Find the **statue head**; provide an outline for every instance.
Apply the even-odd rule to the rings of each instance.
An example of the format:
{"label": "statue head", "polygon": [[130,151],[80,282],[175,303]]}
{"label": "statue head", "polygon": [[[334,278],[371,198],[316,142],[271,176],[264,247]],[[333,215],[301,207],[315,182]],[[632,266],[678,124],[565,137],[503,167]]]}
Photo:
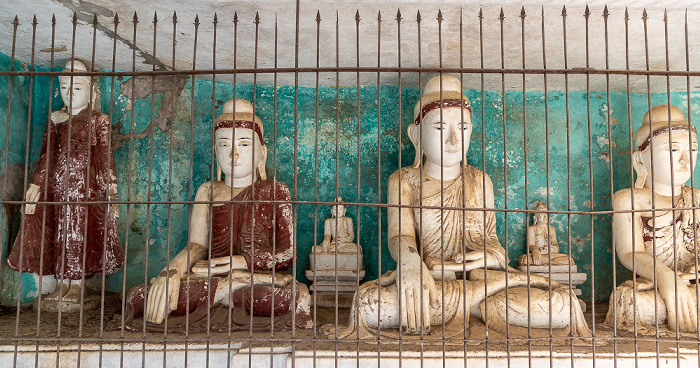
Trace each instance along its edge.
{"label": "statue head", "polygon": [[[94,103],[97,96],[97,78],[91,78],[90,76],[63,75],[59,76],[60,92],[63,101],[68,111],[72,115],[76,115],[85,108]],[[82,61],[75,59],[67,62],[63,72],[67,74],[73,72],[87,72],[88,70]]]}
{"label": "statue head", "polygon": [[471,115],[471,107],[468,99],[462,93],[460,80],[454,76],[446,75],[439,75],[430,79],[423,90],[423,94],[414,109],[414,121],[408,128],[408,135],[416,150],[416,157],[413,166],[417,168],[422,164],[424,154],[426,159],[439,166],[450,167],[457,165],[466,160],[466,155],[469,145],[472,128]]}
{"label": "statue head", "polygon": [[267,179],[265,168],[267,153],[267,148],[264,143],[263,136],[263,126],[261,120],[253,114],[254,109],[249,101],[242,99],[228,100],[224,105],[223,114],[218,117],[214,123],[216,156],[219,170],[225,174],[227,182],[235,187],[245,187],[250,185],[257,179],[256,168],[261,179]]}
{"label": "statue head", "polygon": [[336,204],[332,206],[331,211],[332,216],[337,218],[342,217],[344,217],[346,213],[346,208],[343,204],[342,205],[343,201],[341,197],[337,197],[335,201],[337,203]]}
{"label": "statue head", "polygon": [[635,187],[646,187],[651,188],[653,183],[654,191],[662,195],[680,194],[679,188],[689,180],[696,164],[697,150],[697,139],[696,128],[686,121],[682,111],[677,107],[670,105],[658,105],[649,110],[645,115],[641,126],[635,133],[635,145],[636,149],[633,154],[633,163],[637,176]]}
{"label": "statue head", "polygon": [[[550,223],[549,222],[549,216],[547,212],[538,212],[533,214],[533,225],[535,225],[539,223],[546,224]],[[536,207],[535,210],[540,211],[547,211],[548,209],[545,203],[541,202],[539,202]]]}

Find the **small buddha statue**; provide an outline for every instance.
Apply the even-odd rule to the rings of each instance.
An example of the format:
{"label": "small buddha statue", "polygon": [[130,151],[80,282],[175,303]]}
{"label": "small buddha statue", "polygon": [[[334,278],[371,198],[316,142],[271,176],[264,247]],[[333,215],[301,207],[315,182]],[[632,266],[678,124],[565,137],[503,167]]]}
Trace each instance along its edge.
{"label": "small buddha statue", "polygon": [[[494,199],[492,181],[486,173],[468,164],[466,155],[472,130],[470,101],[462,93],[460,80],[450,75],[439,75],[429,80],[414,110],[414,119],[408,128],[408,136],[415,148],[416,157],[413,165],[399,169],[390,176],[388,186],[388,247],[398,267],[376,280],[364,283],[356,293],[348,325],[337,331],[324,327],[323,332],[335,337],[370,338],[379,334],[396,335],[399,328],[407,335],[429,334],[431,326],[444,324],[444,336],[464,335],[469,326],[470,316],[481,319],[488,315],[488,326],[506,327],[506,321],[513,325],[536,328],[561,328],[570,326],[574,336],[591,334],[573,291],[540,275],[529,275],[516,271],[504,272],[508,263],[505,251],[496,234],[496,219],[493,211]],[[468,280],[442,278],[446,272],[468,272]]]}
{"label": "small buddha statue", "polygon": [[519,259],[519,265],[523,266],[528,264],[537,266],[544,265],[574,265],[573,259],[569,256],[559,252],[559,246],[557,242],[555,229],[549,222],[549,216],[547,212],[547,207],[545,203],[540,202],[535,209],[540,212],[533,214],[533,224],[527,227],[527,243],[530,254],[524,254]]}
{"label": "small buddha statue", "polygon": [[690,179],[696,163],[698,146],[696,128],[687,122],[682,111],[673,105],[658,105],[648,111],[634,137],[635,151],[631,154],[636,175],[636,180],[633,188],[622,189],[614,194],[612,201],[615,248],[619,261],[632,272],[633,279],[624,282],[618,286],[611,296],[607,318],[608,323],[615,321],[619,327],[633,328],[635,324],[643,330],[665,325],[672,331],[696,332],[698,308],[695,285],[690,285],[689,280],[697,281],[696,258],[700,236],[700,211],[692,208],[700,205],[700,190],[684,185]]}
{"label": "small buddha statue", "polygon": [[[167,326],[170,331],[223,330],[248,330],[251,326],[255,330],[262,330],[291,328],[291,321],[295,321],[297,327],[308,328],[312,324],[309,316],[310,296],[307,286],[295,281],[289,270],[293,264],[294,230],[289,188],[282,182],[267,178],[265,171],[267,148],[264,143],[262,121],[255,115],[252,104],[244,99],[229,100],[224,106],[223,114],[214,121],[216,158],[219,170],[225,179],[203,183],[198,189],[191,214],[188,245],[174,257],[150,284],[134,286],[128,294],[126,328],[142,330],[142,323],[137,319],[144,316],[149,331],[162,331],[164,319],[168,316]],[[228,307],[232,307],[232,320],[228,319]]]}
{"label": "small buddha statue", "polygon": [[345,216],[346,210],[341,197],[338,197],[331,209],[332,216],[324,221],[324,238],[322,243],[313,247],[309,256],[310,266],[306,273],[306,277],[312,282],[311,290],[315,295],[314,300],[316,306],[331,307],[347,307],[351,306],[353,296],[359,282],[365,275],[362,249],[359,244],[354,243],[354,232],[352,219]]}
{"label": "small buddha statue", "polygon": [[355,236],[353,222],[351,218],[345,216],[346,210],[341,197],[337,197],[335,205],[331,209],[331,217],[324,221],[324,238],[321,244],[321,253],[333,253],[337,250],[338,253],[362,253],[361,247],[357,244],[353,242]]}

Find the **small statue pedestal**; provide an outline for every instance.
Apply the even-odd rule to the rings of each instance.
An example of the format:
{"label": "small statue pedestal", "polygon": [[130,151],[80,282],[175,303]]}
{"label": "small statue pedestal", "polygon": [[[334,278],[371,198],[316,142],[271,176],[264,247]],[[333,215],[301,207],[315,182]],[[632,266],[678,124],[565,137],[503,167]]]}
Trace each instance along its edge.
{"label": "small statue pedestal", "polygon": [[[351,307],[354,294],[357,289],[360,282],[365,277],[365,273],[362,263],[362,254],[352,253],[338,253],[336,258],[336,253],[319,253],[315,254],[310,254],[310,269],[306,271],[306,277],[313,282],[309,290],[315,295],[311,297],[313,302],[314,299],[317,307]],[[336,291],[338,295],[337,305],[336,302]]]}
{"label": "small statue pedestal", "polygon": [[[568,286],[571,281],[571,288],[577,296],[580,296],[582,292],[577,286],[584,283],[587,279],[587,273],[578,273],[577,265],[538,265],[540,266],[530,265],[529,270],[532,273],[547,277],[558,282],[563,285]],[[520,265],[516,267],[519,271],[528,272],[528,266],[526,265]],[[582,307],[585,312],[586,307],[585,303],[582,302]],[[551,268],[551,274],[550,271],[550,266]]]}

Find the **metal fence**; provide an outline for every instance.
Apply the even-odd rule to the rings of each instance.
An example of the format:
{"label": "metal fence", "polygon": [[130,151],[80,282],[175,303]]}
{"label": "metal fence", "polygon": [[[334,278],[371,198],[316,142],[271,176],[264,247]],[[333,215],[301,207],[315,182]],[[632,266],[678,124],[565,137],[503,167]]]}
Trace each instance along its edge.
{"label": "metal fence", "polygon": [[[467,7],[387,10],[378,5],[350,13],[296,3],[288,14],[259,11],[196,16],[186,20],[178,13],[104,17],[76,11],[70,19],[39,14],[30,21],[16,17],[0,58],[0,111],[6,116],[0,149],[2,174],[0,236],[2,246],[0,340],[3,361],[18,366],[111,366],[366,365],[430,365],[497,366],[515,364],[560,366],[699,365],[698,290],[692,272],[681,269],[679,258],[684,248],[697,267],[695,191],[680,197],[673,185],[669,196],[650,195],[651,207],[635,207],[635,163],[635,133],[648,109],[659,104],[677,105],[691,127],[698,107],[695,29],[699,14],[685,10],[582,9]],[[182,275],[183,285],[203,282],[200,305],[184,302],[183,328],[169,315],[158,329],[144,319],[129,322],[130,289],[166,275],[165,292],[175,287],[167,268],[180,252],[189,269],[191,257],[213,258],[210,234],[203,254],[186,251],[194,204],[205,205],[208,219],[227,202],[250,206],[252,235],[262,206],[291,209],[290,259],[293,282],[286,284],[292,308],[304,302],[300,296],[310,284],[310,326],[301,328],[296,313],[282,327],[273,316],[261,327],[259,317],[236,321],[234,300],[215,311],[208,305],[216,294],[214,264],[199,278],[189,272]],[[498,242],[505,250],[505,326],[489,326],[491,307],[482,306],[480,319],[464,303],[468,293],[489,292],[471,289],[469,272],[455,272],[461,311],[450,312],[449,284],[438,283],[442,321],[423,331],[379,326],[371,339],[356,330],[344,338],[334,338],[347,323],[360,324],[363,298],[347,296],[364,284],[379,278],[377,296],[387,289],[403,294],[401,270],[405,239],[398,237],[394,249],[390,216],[398,216],[399,234],[402,214],[417,216],[414,237],[422,260],[426,260],[422,223],[430,210],[442,221],[452,212],[464,234],[468,215],[478,214],[485,222],[474,225],[483,233],[490,215]],[[461,176],[461,205],[445,204],[444,192],[453,181],[441,180],[438,205],[424,203],[424,172],[419,170],[418,199],[391,201],[387,196],[390,174],[412,164],[416,153],[405,128],[423,123],[412,114],[428,80],[439,74],[455,76],[469,101],[470,128],[459,137],[469,165],[488,174],[471,183]],[[22,209],[37,201],[37,215],[64,208],[63,227],[74,221],[66,209],[82,207],[88,212],[121,209],[115,225],[125,257],[121,268],[109,272],[106,255],[101,255],[102,272],[83,272],[78,278],[79,301],[46,301],[41,296],[64,280],[40,266],[39,276],[11,270],[4,259],[30,233],[41,232],[38,252],[49,258],[46,225],[31,230]],[[98,115],[107,117],[106,150],[115,157],[117,196],[76,200],[70,190],[92,193],[91,185],[72,182],[66,169],[62,197],[25,197],[39,165],[50,165],[41,148],[46,129],[54,129],[52,112],[62,107],[59,76],[73,81],[86,76],[92,80],[90,98],[97,97],[85,129],[94,130]],[[217,120],[229,99],[249,100],[264,129],[268,177],[289,187],[288,197],[217,200],[211,185],[207,199],[195,199],[201,183],[222,180],[217,168]],[[530,283],[531,273],[515,270],[520,255],[532,256],[526,234],[532,218],[543,212],[553,222],[561,253],[570,255],[579,268],[562,271],[564,288],[576,289],[575,274],[585,274],[579,297],[586,307],[582,313],[573,290],[555,304],[556,281],[547,282],[549,328],[532,327],[529,312],[524,327],[511,324],[514,298],[524,297],[527,308],[536,308],[529,286],[524,296],[508,286],[519,273]],[[661,275],[657,242],[670,243],[674,294],[688,288],[692,310],[668,325],[659,315],[685,313],[662,293],[656,276],[650,280],[633,278],[614,250],[620,238],[612,224],[626,215],[651,227],[644,239],[653,259],[652,273]],[[328,231],[323,224],[341,196],[352,220],[354,241],[361,246],[354,277],[344,281],[335,271],[324,304],[320,301],[318,271],[309,265]],[[632,279],[632,304],[648,282],[654,302],[653,323],[619,327],[616,300],[619,284]],[[439,223],[440,254],[432,274],[420,273],[420,294],[434,277],[446,279],[445,226]],[[673,141],[668,133],[668,146],[681,144],[688,152],[689,187],[693,188],[697,143],[689,133],[686,142]],[[592,336],[552,325],[564,313],[572,320],[581,312]],[[243,303],[254,304],[255,277],[281,277],[279,270],[262,271],[252,267]],[[613,208],[614,193],[632,187],[630,209]],[[87,133],[87,179],[96,167],[91,154],[100,138]],[[61,267],[72,260],[63,250],[73,239],[65,233],[57,245]],[[81,226],[83,248],[76,257],[85,268],[89,242],[87,225]],[[451,335],[445,313],[462,316],[460,336]],[[406,300],[399,297],[395,307],[377,302],[377,314],[388,307],[405,316]],[[64,71],[66,60],[81,59],[89,70]],[[106,252],[110,223],[102,221],[102,253]],[[83,154],[71,139],[60,155]],[[279,228],[272,229],[271,255],[280,243]],[[659,225],[671,213],[670,234]],[[650,192],[655,192],[654,166],[651,162]],[[631,242],[642,233],[632,221]],[[20,267],[32,253],[18,252]],[[462,259],[470,252],[460,235]],[[250,255],[260,246],[250,235]],[[482,235],[483,258],[487,258],[487,238]],[[440,163],[446,137],[440,132]],[[222,284],[231,290],[237,281],[229,278]],[[206,310],[193,322],[190,312]],[[186,300],[196,291],[183,287]],[[632,256],[631,267],[638,271],[638,259]],[[43,189],[53,185],[47,173]],[[493,182],[490,206],[487,182]],[[475,207],[464,198],[480,198]],[[343,257],[336,248],[333,261]],[[678,171],[670,170],[671,184]]]}

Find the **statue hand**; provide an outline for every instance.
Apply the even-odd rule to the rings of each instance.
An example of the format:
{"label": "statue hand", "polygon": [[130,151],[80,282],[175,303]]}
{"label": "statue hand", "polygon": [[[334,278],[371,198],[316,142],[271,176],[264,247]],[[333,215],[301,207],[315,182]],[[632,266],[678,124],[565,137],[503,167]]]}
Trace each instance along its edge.
{"label": "statue hand", "polygon": [[[149,290],[145,316],[147,321],[152,323],[159,324],[163,322],[167,314],[176,309],[179,296],[180,282],[180,276],[176,270],[168,270],[166,275],[154,277],[151,281],[151,286]],[[166,282],[168,291],[166,295]]]}
{"label": "statue hand", "polygon": [[[683,281],[672,275],[670,277],[659,277],[658,282],[658,287],[663,297],[666,304],[668,319],[668,326],[670,330],[675,331],[677,323],[679,331],[688,332],[697,332],[697,305],[690,290]],[[670,285],[668,279],[672,279]],[[673,284],[677,282],[677,286]]]}
{"label": "statue hand", "polygon": [[[110,185],[107,191],[107,201],[118,201],[118,197],[117,186],[115,185]],[[120,215],[120,208],[119,204],[110,204],[110,208],[115,216],[115,217],[119,217]]]}
{"label": "statue hand", "polygon": [[502,268],[500,264],[496,258],[490,253],[480,250],[476,250],[465,254],[462,261],[465,262],[465,271],[470,271],[479,268]]}
{"label": "statue hand", "polygon": [[405,333],[412,334],[429,333],[431,316],[431,308],[435,309],[439,308],[439,302],[435,282],[428,269],[421,259],[416,250],[413,251],[416,253],[403,254],[398,270],[400,283],[399,287],[402,306],[401,313],[401,328]]}
{"label": "statue hand", "polygon": [[[25,194],[25,201],[30,202],[36,202],[39,200],[40,190],[39,186],[34,184],[30,184]],[[36,203],[25,203],[24,214],[30,215],[35,213]]]}

